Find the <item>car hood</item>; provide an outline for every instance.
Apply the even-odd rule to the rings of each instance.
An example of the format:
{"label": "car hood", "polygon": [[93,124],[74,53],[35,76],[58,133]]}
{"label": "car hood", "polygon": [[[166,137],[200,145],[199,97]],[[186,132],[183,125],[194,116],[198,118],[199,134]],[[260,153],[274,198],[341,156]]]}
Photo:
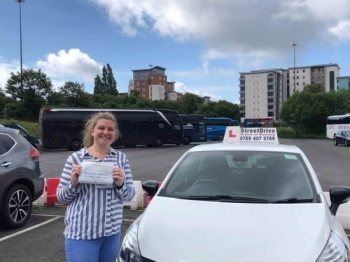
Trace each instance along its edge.
{"label": "car hood", "polygon": [[331,218],[324,204],[320,203],[286,204],[261,204],[216,202],[185,200],[162,197],[155,197],[145,211],[138,229],[138,238],[141,253],[143,257],[156,261],[179,262],[227,261],[252,262],[294,261],[303,262],[316,261],[327,241],[331,230]]}

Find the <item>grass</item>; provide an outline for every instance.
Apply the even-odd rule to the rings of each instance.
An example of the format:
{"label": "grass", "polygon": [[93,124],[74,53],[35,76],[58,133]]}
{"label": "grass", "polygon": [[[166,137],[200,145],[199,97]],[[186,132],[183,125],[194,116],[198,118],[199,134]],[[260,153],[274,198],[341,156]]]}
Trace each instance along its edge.
{"label": "grass", "polygon": [[28,132],[30,134],[36,137],[39,137],[39,127],[38,122],[31,122],[18,120],[12,119],[0,119],[0,124],[9,124],[13,123],[14,124],[18,124],[25,128]]}

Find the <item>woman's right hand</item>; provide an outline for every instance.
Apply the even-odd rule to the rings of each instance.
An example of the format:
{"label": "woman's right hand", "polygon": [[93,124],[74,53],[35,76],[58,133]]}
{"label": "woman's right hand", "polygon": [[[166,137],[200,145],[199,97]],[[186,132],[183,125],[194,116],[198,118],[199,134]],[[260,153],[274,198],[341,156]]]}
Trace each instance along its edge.
{"label": "woman's right hand", "polygon": [[77,165],[73,166],[73,167],[71,171],[71,183],[73,188],[76,188],[78,185],[78,179],[80,175],[82,167],[80,165]]}

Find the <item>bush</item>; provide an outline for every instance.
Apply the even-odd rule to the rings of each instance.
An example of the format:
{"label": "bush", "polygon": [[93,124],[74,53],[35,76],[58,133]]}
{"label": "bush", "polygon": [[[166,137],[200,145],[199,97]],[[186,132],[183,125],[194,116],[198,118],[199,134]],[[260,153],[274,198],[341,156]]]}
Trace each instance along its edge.
{"label": "bush", "polygon": [[279,138],[296,138],[297,136],[297,135],[294,129],[286,127],[277,127],[277,133]]}

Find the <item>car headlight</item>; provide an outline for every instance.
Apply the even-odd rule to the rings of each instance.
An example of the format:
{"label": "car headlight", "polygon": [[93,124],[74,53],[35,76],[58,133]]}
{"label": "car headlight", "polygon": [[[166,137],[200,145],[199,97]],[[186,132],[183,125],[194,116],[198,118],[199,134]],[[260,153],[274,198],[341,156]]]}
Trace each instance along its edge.
{"label": "car headlight", "polygon": [[126,234],[121,245],[118,258],[118,262],[142,262],[141,252],[140,252],[137,234],[138,234],[138,227],[142,216],[140,216],[130,227],[126,233]]}
{"label": "car headlight", "polygon": [[325,247],[316,262],[326,262],[324,261],[331,262],[350,262],[350,254],[348,249],[343,241],[339,236],[332,232],[331,232],[330,236]]}

